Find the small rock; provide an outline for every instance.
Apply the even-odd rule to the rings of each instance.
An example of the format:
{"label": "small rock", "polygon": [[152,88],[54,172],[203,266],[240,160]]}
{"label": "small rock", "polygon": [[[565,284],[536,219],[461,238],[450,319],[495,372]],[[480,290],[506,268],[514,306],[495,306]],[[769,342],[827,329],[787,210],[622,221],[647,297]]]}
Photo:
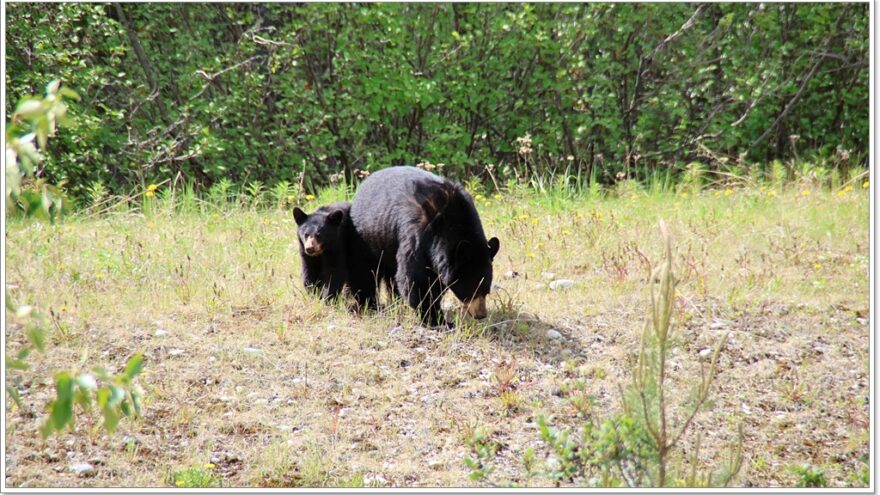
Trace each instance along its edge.
{"label": "small rock", "polygon": [[428,466],[430,469],[435,470],[441,470],[445,464],[441,461],[436,459],[434,460],[429,461]]}
{"label": "small rock", "polygon": [[163,329],[157,329],[154,334],[154,336],[160,337],[165,336],[168,334],[168,331]]}
{"label": "small rock", "polygon": [[553,272],[542,272],[541,274],[543,278],[549,280],[553,280],[555,277],[555,273]]}
{"label": "small rock", "polygon": [[327,326],[327,330],[330,331],[332,331],[336,329],[337,327],[337,325],[333,324],[328,324]]}
{"label": "small rock", "polygon": [[558,397],[563,397],[564,395],[564,391],[559,387],[554,387],[551,392],[552,395]]}
{"label": "small rock", "polygon": [[553,329],[549,329],[546,334],[548,338],[552,339],[557,340],[562,338],[562,334],[559,332]]}
{"label": "small rock", "polygon": [[83,477],[93,476],[95,473],[95,467],[88,463],[75,463],[70,466],[70,471],[78,476]]}
{"label": "small rock", "polygon": [[263,351],[261,349],[250,347],[246,347],[242,348],[242,351],[249,354],[261,354]]}
{"label": "small rock", "polygon": [[703,358],[707,358],[712,355],[712,350],[708,348],[703,349],[699,351],[699,356]]}
{"label": "small rock", "polygon": [[512,270],[508,270],[504,275],[505,278],[510,279],[516,278],[520,275],[519,274],[518,272]]}
{"label": "small rock", "polygon": [[555,281],[550,282],[549,286],[551,290],[557,290],[566,289],[572,287],[576,283],[572,280],[566,279],[553,280]]}
{"label": "small rock", "polygon": [[402,327],[398,325],[392,328],[388,331],[389,336],[395,336],[399,334],[403,331]]}
{"label": "small rock", "polygon": [[724,320],[716,319],[710,325],[710,329],[723,329],[728,327],[728,323]]}
{"label": "small rock", "polygon": [[338,418],[344,418],[348,416],[350,412],[350,408],[344,407],[339,410]]}
{"label": "small rock", "polygon": [[180,356],[184,354],[184,350],[180,349],[173,349],[169,351],[169,356],[174,357]]}

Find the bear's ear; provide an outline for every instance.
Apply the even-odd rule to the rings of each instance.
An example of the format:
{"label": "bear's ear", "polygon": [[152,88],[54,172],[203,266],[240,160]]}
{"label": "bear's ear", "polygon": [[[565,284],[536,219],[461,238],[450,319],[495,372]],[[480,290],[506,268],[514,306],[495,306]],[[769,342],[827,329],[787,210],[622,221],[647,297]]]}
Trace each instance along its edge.
{"label": "bear's ear", "polygon": [[331,225],[339,225],[343,219],[344,213],[342,210],[335,210],[327,216],[327,223]]}
{"label": "bear's ear", "polygon": [[298,207],[295,207],[293,211],[294,218],[297,225],[301,225],[307,220],[308,216],[305,212]]}
{"label": "bear's ear", "polygon": [[489,239],[488,243],[490,258],[493,259],[498,252],[500,248],[500,240],[496,237],[492,237],[494,238]]}

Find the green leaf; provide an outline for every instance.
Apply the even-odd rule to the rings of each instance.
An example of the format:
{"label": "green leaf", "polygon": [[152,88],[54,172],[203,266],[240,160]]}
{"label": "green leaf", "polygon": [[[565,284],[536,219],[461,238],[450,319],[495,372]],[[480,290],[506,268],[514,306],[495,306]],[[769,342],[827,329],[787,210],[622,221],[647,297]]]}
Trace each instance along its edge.
{"label": "green leaf", "polygon": [[59,92],[62,96],[73,99],[77,101],[81,100],[81,97],[74,91],[73,90],[66,87],[61,87],[63,88],[60,88]]}
{"label": "green leaf", "polygon": [[26,335],[30,343],[35,347],[42,352],[45,347],[45,332],[40,326],[32,325],[28,327]]}
{"label": "green leaf", "polygon": [[133,379],[142,371],[143,367],[143,354],[138,354],[129,359],[126,365],[124,373],[129,379]]}
{"label": "green leaf", "polygon": [[125,393],[123,389],[119,387],[114,385],[110,385],[111,394],[107,403],[108,406],[114,406],[120,403],[125,397]]}
{"label": "green leaf", "polygon": [[40,100],[32,99],[27,99],[19,103],[13,116],[13,120],[18,117],[28,120],[32,120],[43,113],[43,105]]}
{"label": "green leaf", "polygon": [[91,392],[97,389],[97,384],[96,380],[92,375],[87,373],[84,373],[77,376],[76,381],[77,385],[84,390]]}
{"label": "green leaf", "polygon": [[10,385],[6,384],[6,390],[9,395],[13,400],[18,408],[22,409],[21,401],[20,400],[20,396],[16,389]]}
{"label": "green leaf", "polygon": [[6,355],[5,362],[5,366],[10,369],[23,370],[27,370],[29,367],[27,363],[21,360],[17,359],[13,359]]}
{"label": "green leaf", "polygon": [[28,357],[30,353],[30,349],[29,347],[25,347],[17,354],[17,359],[22,360]]}
{"label": "green leaf", "polygon": [[107,405],[110,397],[111,391],[107,388],[100,388],[97,393],[97,400],[98,404],[101,408],[105,408]]}
{"label": "green leaf", "polygon": [[131,409],[127,401],[123,400],[125,401],[121,401],[120,408],[122,412],[126,417],[130,416],[131,412]]}
{"label": "green leaf", "polygon": [[118,424],[119,420],[119,416],[115,409],[109,405],[108,405],[103,408],[104,426],[107,431],[112,434],[115,430]]}
{"label": "green leaf", "polygon": [[46,93],[49,95],[55,94],[58,90],[60,86],[60,80],[56,79],[47,84],[46,89]]}

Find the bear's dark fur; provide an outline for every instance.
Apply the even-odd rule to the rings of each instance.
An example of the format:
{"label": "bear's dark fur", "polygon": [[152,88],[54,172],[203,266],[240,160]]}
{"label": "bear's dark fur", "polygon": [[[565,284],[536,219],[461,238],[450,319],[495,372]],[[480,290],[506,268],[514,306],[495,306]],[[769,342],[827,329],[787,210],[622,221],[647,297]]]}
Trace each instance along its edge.
{"label": "bear's dark fur", "polygon": [[341,293],[349,278],[348,255],[351,232],[350,212],[351,202],[340,202],[321,207],[311,214],[307,214],[297,206],[293,212],[298,227],[297,233],[302,263],[302,271],[303,281],[306,288],[320,294],[323,299],[334,298]]}
{"label": "bear's dark fur", "polygon": [[361,185],[353,201],[350,216],[355,235],[352,242],[349,279],[350,286],[359,304],[376,308],[378,282],[385,282],[419,312],[423,322],[433,325],[446,323],[439,304],[442,296],[448,288],[466,305],[470,314],[478,319],[486,316],[485,301],[492,285],[492,261],[499,248],[498,238],[487,240],[472,199],[462,186],[415,167],[398,166],[384,169],[370,175]]}

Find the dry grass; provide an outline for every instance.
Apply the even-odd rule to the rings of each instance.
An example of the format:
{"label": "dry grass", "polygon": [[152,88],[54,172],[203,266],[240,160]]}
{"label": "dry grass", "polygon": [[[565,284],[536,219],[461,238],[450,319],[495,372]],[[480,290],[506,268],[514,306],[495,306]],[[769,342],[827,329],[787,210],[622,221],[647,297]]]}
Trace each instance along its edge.
{"label": "dry grass", "polygon": [[[683,339],[669,365],[693,376],[701,352],[729,332],[714,390],[714,408],[698,417],[694,427],[703,434],[701,458],[709,466],[720,462],[742,419],[745,463],[736,484],[744,486],[793,486],[796,478],[786,467],[807,462],[825,468],[831,486],[853,486],[869,449],[868,203],[866,190],[841,196],[816,190],[806,197],[798,190],[771,196],[757,190],[737,190],[728,195],[706,192],[697,197],[642,194],[592,200],[516,194],[480,201],[486,231],[502,241],[488,322],[463,321],[454,332],[419,328],[410,310],[393,304],[380,314],[361,318],[309,298],[301,289],[294,222],[287,212],[238,210],[203,214],[170,213],[158,206],[150,215],[114,215],[56,225],[11,223],[6,234],[7,289],[12,297],[55,314],[48,353],[31,355],[31,371],[9,373],[24,399],[24,411],[6,401],[6,486],[170,486],[175,474],[193,466],[210,474],[225,486],[472,486],[465,467],[466,439],[480,426],[500,445],[494,476],[527,485],[547,484],[545,479],[524,479],[523,454],[528,447],[541,448],[533,418],[552,414],[556,425],[574,428],[585,418],[619,408],[617,383],[627,377],[626,356],[635,346],[645,315],[645,285],[650,263],[658,260],[663,246],[655,224],[664,217],[674,237],[679,288],[675,319]],[[41,440],[37,430],[50,396],[52,370],[102,364],[115,372],[138,350],[145,353],[145,415],[137,421],[124,421],[112,437],[96,427],[98,417],[79,416],[76,431]],[[6,352],[14,352],[25,342],[22,329],[6,324]],[[95,476],[82,479],[69,472],[69,464],[82,461],[96,465]],[[550,290],[548,272],[575,282],[569,289]]]}

